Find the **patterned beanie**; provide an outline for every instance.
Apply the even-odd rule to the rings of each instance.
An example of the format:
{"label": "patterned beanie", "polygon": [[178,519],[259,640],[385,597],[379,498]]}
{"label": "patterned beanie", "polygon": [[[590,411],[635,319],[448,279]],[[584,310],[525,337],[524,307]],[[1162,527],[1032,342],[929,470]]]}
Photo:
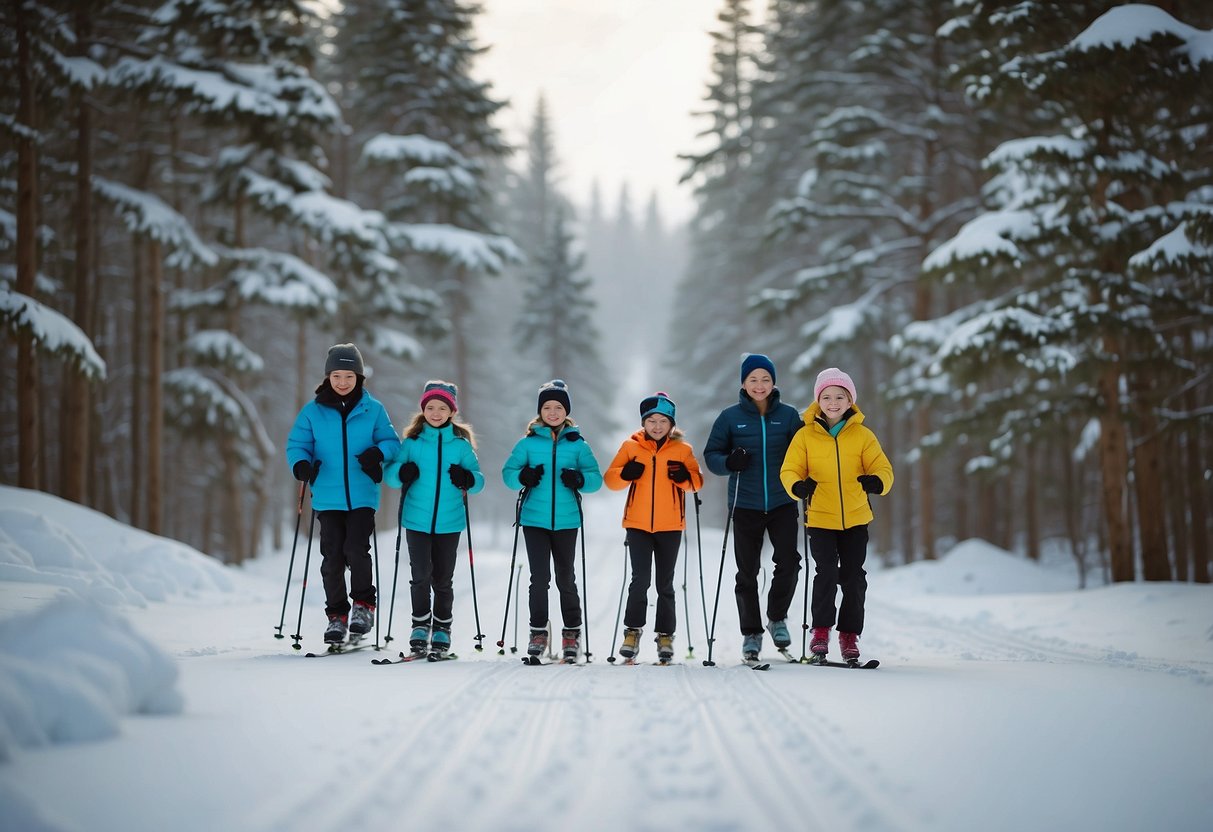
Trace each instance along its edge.
{"label": "patterned beanie", "polygon": [[324,373],[326,377],[332,372],[340,370],[348,370],[365,377],[365,372],[363,359],[357,347],[353,343],[336,344],[329,349],[326,361]]}
{"label": "patterned beanie", "polygon": [[565,410],[566,415],[571,414],[571,395],[565,382],[561,379],[554,379],[542,385],[539,389],[537,403],[537,413],[541,412],[544,404],[548,401],[558,401]]}
{"label": "patterned beanie", "polygon": [[830,386],[837,386],[846,390],[850,396],[852,404],[856,403],[857,397],[854,382],[848,374],[837,368],[829,368],[820,372],[817,377],[814,388],[814,400],[819,399],[822,390]]}
{"label": "patterned beanie", "polygon": [[642,400],[639,407],[642,425],[647,417],[655,413],[666,416],[670,421],[672,425],[676,424],[675,419],[676,406],[666,393],[660,391]]}
{"label": "patterned beanie", "polygon": [[440,380],[431,380],[426,382],[423,392],[418,405],[423,411],[425,406],[430,400],[439,399],[448,405],[453,413],[458,411],[457,402],[457,386],[453,383]]}

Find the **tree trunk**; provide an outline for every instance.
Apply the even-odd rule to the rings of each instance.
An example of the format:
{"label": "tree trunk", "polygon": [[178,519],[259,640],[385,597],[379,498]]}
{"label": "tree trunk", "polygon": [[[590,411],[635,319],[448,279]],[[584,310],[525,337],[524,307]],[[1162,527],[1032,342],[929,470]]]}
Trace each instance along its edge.
{"label": "tree trunk", "polygon": [[1137,511],[1137,525],[1140,537],[1143,578],[1149,581],[1171,581],[1173,574],[1168,554],[1162,479],[1162,440],[1154,410],[1154,395],[1152,386],[1143,374],[1135,374],[1132,400],[1135,404],[1136,420],[1140,436],[1133,446],[1134,480]]}
{"label": "tree trunk", "polygon": [[[1167,493],[1165,503],[1170,516],[1171,536],[1170,551],[1174,553],[1174,576],[1176,581],[1191,581],[1192,573],[1190,555],[1187,511],[1190,503],[1186,491],[1187,478],[1178,474],[1186,469],[1184,444],[1186,438],[1180,430],[1169,430],[1165,450],[1168,461],[1168,469],[1178,475],[1166,478]],[[1198,518],[1192,520],[1199,522]]]}
{"label": "tree trunk", "polygon": [[[19,94],[18,121],[24,128],[17,136],[17,189],[16,292],[32,299],[36,293],[38,208],[37,201],[37,146],[33,136],[36,129],[36,94],[27,17],[24,4],[18,2],[14,7],[18,53]],[[33,332],[22,330],[17,336],[18,486],[35,490],[40,487],[39,464],[42,443],[40,413],[40,383]]]}
{"label": "tree trunk", "polygon": [[[92,249],[93,242],[91,180],[92,165],[91,126],[91,109],[85,96],[81,94],[77,117],[77,162],[75,219],[75,279],[74,320],[86,336],[91,337],[92,308],[93,304]],[[86,376],[76,368],[69,366],[65,368],[64,395],[61,416],[60,494],[67,499],[84,505],[88,499],[88,477],[90,411],[90,387]],[[75,18],[79,44],[88,44],[91,27],[89,13],[79,9]]]}
{"label": "tree trunk", "polygon": [[130,445],[131,485],[129,499],[130,524],[142,528],[143,509],[143,485],[145,470],[145,447],[146,437],[144,431],[146,413],[145,400],[145,359],[144,340],[146,313],[146,274],[144,245],[136,236],[133,240],[132,274],[133,315],[127,331],[130,341],[131,361],[131,376]]}
{"label": "tree trunk", "polygon": [[[937,557],[935,542],[934,517],[935,496],[932,458],[927,452],[918,454],[919,486],[917,490],[918,506],[919,539],[921,547],[922,559],[934,561]],[[930,411],[926,406],[918,409],[916,421],[916,440],[921,441],[930,431]]]}
{"label": "tree trunk", "polygon": [[1024,473],[1024,520],[1025,548],[1028,558],[1038,563],[1041,558],[1041,538],[1037,494],[1038,482],[1036,443],[1029,439],[1024,449],[1025,468]]}
{"label": "tree trunk", "polygon": [[[1099,444],[1102,503],[1107,534],[1107,547],[1110,553],[1110,579],[1114,582],[1134,581],[1136,577],[1133,552],[1125,506],[1125,485],[1128,480],[1128,458],[1126,433],[1120,410],[1120,374],[1114,366],[1109,366],[1101,372],[1098,382],[1098,389],[1103,409],[1099,416],[1100,426]],[[1115,345],[1105,343],[1105,348],[1109,355],[1119,354]]]}
{"label": "tree trunk", "polygon": [[164,340],[165,314],[163,262],[160,242],[154,239],[149,242],[148,285],[148,371],[147,386],[148,394],[147,411],[147,508],[146,529],[155,534],[161,534],[163,519],[163,491],[162,470],[164,417],[163,412]]}
{"label": "tree trunk", "polygon": [[[1187,442],[1186,463],[1183,468],[1186,473],[1189,508],[1188,514],[1192,519],[1190,530],[1190,545],[1193,580],[1198,583],[1210,583],[1210,559],[1208,525],[1210,521],[1209,490],[1211,481],[1204,476],[1210,465],[1209,455],[1212,450],[1199,423],[1191,420],[1185,430]],[[1199,405],[1197,390],[1193,384],[1184,395],[1184,406],[1188,412],[1195,413]],[[1185,334],[1185,353],[1190,356],[1195,354],[1192,334],[1189,329]]]}

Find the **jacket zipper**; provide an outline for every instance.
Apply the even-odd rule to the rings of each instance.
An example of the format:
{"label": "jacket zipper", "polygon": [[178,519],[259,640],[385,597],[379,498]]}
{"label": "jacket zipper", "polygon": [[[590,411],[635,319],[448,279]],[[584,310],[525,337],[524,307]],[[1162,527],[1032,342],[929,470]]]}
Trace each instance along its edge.
{"label": "jacket zipper", "polygon": [[839,491],[840,507],[840,517],[842,529],[846,530],[845,513],[845,501],[843,495],[843,485],[841,467],[841,456],[838,438],[835,434],[833,438],[835,446],[836,459],[837,479]]}
{"label": "jacket zipper", "polygon": [[349,474],[349,456],[348,441],[347,420],[348,412],[343,408],[340,409],[342,430],[343,464],[343,472],[345,493],[347,505],[347,510],[353,511]]}
{"label": "jacket zipper", "polygon": [[551,478],[552,483],[551,516],[550,528],[555,532],[556,520],[556,501],[557,495],[556,486],[557,472],[556,468],[557,460],[557,444],[559,437],[558,431],[552,429]]}
{"label": "jacket zipper", "polygon": [[437,472],[434,505],[431,522],[431,535],[436,534],[436,521],[438,513],[442,481],[442,445],[443,435],[439,429],[437,440]]}
{"label": "jacket zipper", "polygon": [[761,432],[761,445],[763,472],[764,511],[769,511],[769,498],[768,481],[767,458],[767,449],[766,418],[761,412],[759,416]]}
{"label": "jacket zipper", "polygon": [[652,475],[651,498],[650,521],[650,531],[655,530],[655,509],[657,478],[657,454],[652,455]]}

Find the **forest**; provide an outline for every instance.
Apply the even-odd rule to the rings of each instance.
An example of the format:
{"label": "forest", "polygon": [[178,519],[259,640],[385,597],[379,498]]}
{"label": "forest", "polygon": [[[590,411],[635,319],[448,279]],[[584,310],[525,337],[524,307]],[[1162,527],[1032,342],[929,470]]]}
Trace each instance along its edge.
{"label": "forest", "polygon": [[[536,388],[551,377],[569,380],[577,419],[603,460],[626,429],[616,397],[636,367],[679,402],[679,426],[700,447],[716,414],[735,399],[741,354],[762,351],[775,359],[784,400],[805,408],[818,370],[838,365],[855,377],[860,405],[896,468],[896,488],[880,503],[872,547],[889,564],[932,558],[974,536],[1034,559],[1060,551],[1099,581],[1209,581],[1213,449],[1213,5],[1195,0],[1150,3],[1002,0],[703,0],[720,6],[698,111],[704,143],[683,159],[697,210],[686,228],[668,227],[654,201],[638,211],[629,192],[579,207],[560,188],[559,116],[542,101],[511,103],[532,113],[526,143],[510,147],[494,119],[505,104],[476,72],[475,3],[456,0],[126,0],[13,0],[0,10],[0,316],[7,395],[0,400],[0,482],[50,492],[236,563],[280,546],[296,516],[299,491],[283,461],[285,432],[320,380],[327,346],[352,340],[368,359],[368,383],[401,428],[428,378],[453,380],[493,485],[476,499],[497,527],[510,528],[514,499],[492,475],[533,414]],[[395,498],[385,490],[380,525],[392,528]],[[704,505],[723,521],[719,482]]]}

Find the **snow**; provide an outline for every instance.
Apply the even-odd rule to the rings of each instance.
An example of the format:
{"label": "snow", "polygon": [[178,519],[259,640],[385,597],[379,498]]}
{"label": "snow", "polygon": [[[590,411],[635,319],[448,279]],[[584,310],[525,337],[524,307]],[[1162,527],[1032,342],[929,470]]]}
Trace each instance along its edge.
{"label": "snow", "polygon": [[74,321],[57,311],[24,294],[17,292],[8,285],[0,284],[0,325],[4,330],[13,332],[28,331],[40,350],[52,354],[67,356],[87,377],[98,380],[106,377],[106,364],[96,351],[91,341]]}
{"label": "snow", "polygon": [[[374,650],[310,660],[291,650],[307,543],[307,520],[297,548],[289,604],[282,606],[290,548],[237,569],[46,494],[0,487],[0,828],[16,830],[332,830],[348,828],[495,830],[959,830],[1213,828],[1213,695],[1213,587],[1172,583],[1117,585],[1077,591],[1075,575],[1062,561],[1034,564],[978,540],[963,541],[939,561],[871,571],[864,652],[883,661],[877,671],[829,670],[779,662],[764,674],[741,667],[729,568],[721,594],[713,667],[702,666],[723,532],[705,527],[702,544],[688,540],[689,626],[680,590],[680,653],[693,643],[694,656],[671,668],[609,665],[622,570],[621,494],[599,493],[585,499],[591,665],[531,669],[496,651],[510,566],[512,530],[479,525],[471,502],[480,623],[487,649],[476,654],[467,557],[456,572],[455,662],[374,667]],[[301,631],[304,649],[319,648],[324,614],[315,548]],[[385,597],[390,589],[396,535],[385,529],[376,540]],[[393,611],[397,646],[408,617],[406,590]],[[704,502],[723,500],[721,483],[710,482]]]}
{"label": "snow", "polygon": [[1194,65],[1213,59],[1213,32],[1194,28],[1177,20],[1165,10],[1153,5],[1128,3],[1109,10],[1099,17],[1085,30],[1073,40],[1071,46],[1082,51],[1100,48],[1131,48],[1138,43],[1145,42],[1159,35],[1171,35],[1183,43],[1182,51],[1186,53]]}

